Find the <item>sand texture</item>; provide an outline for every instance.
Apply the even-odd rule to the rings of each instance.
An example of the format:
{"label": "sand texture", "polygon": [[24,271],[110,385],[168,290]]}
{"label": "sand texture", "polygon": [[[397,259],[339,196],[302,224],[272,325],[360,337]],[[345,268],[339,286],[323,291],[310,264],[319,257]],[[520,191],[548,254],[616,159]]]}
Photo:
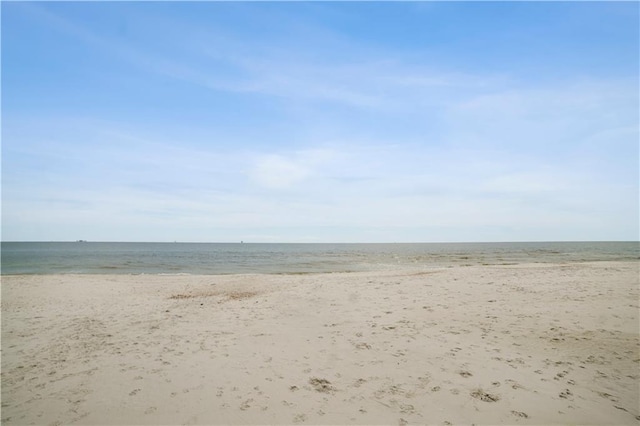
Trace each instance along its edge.
{"label": "sand texture", "polygon": [[428,271],[399,271],[298,275],[161,276],[155,275],[59,275],[2,277],[2,424],[463,424],[640,424],[639,268],[637,262],[601,262],[597,263],[460,267]]}

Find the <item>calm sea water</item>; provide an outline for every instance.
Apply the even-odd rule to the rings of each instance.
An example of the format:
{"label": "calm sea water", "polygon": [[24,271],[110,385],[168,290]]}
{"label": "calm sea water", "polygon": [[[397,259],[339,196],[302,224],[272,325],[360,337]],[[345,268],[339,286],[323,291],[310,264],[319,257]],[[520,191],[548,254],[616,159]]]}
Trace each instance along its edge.
{"label": "calm sea water", "polygon": [[3,242],[1,246],[1,274],[56,274],[60,273],[123,274],[180,274],[297,273],[362,271],[409,267],[429,268],[468,265],[618,260],[639,260],[640,242],[473,243],[377,244],[289,244],[179,243],[111,243],[87,242]]}

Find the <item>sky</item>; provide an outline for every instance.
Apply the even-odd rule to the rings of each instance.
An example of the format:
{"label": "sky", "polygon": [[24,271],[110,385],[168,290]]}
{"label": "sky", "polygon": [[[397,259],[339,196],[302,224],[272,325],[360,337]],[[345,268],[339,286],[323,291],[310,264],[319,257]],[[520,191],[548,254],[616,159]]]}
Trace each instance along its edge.
{"label": "sky", "polygon": [[311,242],[438,242],[639,240],[639,11],[637,2],[1,2],[2,81],[2,241],[74,241]]}

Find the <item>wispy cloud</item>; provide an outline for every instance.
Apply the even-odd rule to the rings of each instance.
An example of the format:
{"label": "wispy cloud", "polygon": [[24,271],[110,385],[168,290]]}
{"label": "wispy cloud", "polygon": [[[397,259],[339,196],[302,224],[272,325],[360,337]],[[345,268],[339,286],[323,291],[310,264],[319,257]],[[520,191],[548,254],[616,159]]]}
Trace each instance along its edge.
{"label": "wispy cloud", "polygon": [[305,180],[315,176],[326,177],[321,175],[319,169],[335,155],[332,151],[325,149],[314,149],[310,150],[298,151],[286,156],[281,154],[265,154],[261,155],[255,160],[255,164],[249,173],[250,177],[259,185],[271,189],[287,189],[302,184]]}
{"label": "wispy cloud", "polygon": [[[508,80],[505,75],[480,76],[413,63],[407,58],[387,50],[371,51],[363,58],[358,45],[345,38],[334,40],[334,48],[343,51],[338,59],[328,61],[326,55],[312,55],[302,46],[285,49],[255,40],[245,41],[228,32],[213,31],[209,28],[183,24],[175,19],[164,23],[180,29],[177,42],[172,46],[143,47],[127,39],[99,34],[86,25],[68,19],[44,6],[25,4],[25,8],[38,18],[61,31],[76,37],[83,42],[142,69],[217,91],[258,94],[280,98],[313,102],[326,102],[357,108],[399,108],[405,111],[420,105],[439,105],[446,98],[452,100],[459,98],[458,90],[483,90],[492,82]],[[183,48],[187,53],[184,62],[175,58],[183,55]]]}

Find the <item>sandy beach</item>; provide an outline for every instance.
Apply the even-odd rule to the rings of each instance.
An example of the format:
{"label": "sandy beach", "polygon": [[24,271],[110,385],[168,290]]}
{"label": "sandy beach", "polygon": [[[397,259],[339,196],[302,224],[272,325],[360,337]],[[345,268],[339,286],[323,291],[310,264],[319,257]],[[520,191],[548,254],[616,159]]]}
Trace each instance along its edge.
{"label": "sandy beach", "polygon": [[376,272],[292,275],[171,276],[167,275],[39,275],[2,277],[2,424],[399,424],[640,424],[639,266],[637,262],[595,262],[591,263],[482,266]]}

